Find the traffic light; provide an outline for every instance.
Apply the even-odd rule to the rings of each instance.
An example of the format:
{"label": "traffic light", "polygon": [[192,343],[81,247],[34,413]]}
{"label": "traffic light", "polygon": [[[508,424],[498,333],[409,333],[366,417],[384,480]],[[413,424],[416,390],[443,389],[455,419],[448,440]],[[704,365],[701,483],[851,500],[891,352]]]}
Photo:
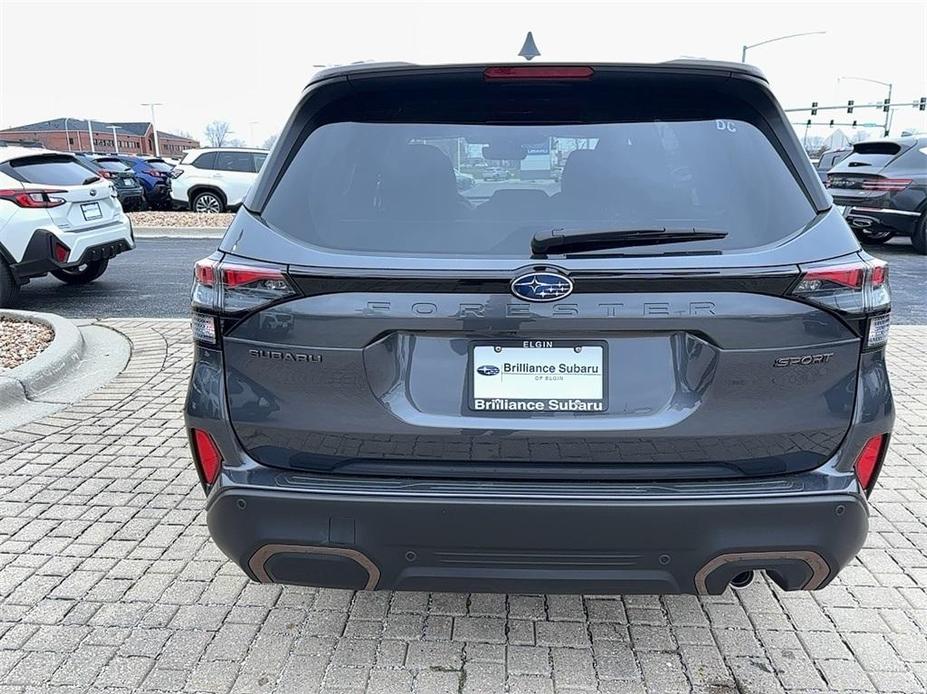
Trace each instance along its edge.
{"label": "traffic light", "polygon": [[888,113],[889,111],[890,98],[885,98],[883,102],[883,112]]}
{"label": "traffic light", "polygon": [[854,100],[849,100],[848,102],[847,109],[847,113],[849,114],[853,113],[854,105]]}
{"label": "traffic light", "polygon": [[811,110],[810,112],[812,116],[817,115],[817,112],[818,102],[814,101],[812,103]]}
{"label": "traffic light", "polygon": [[926,108],[927,110],[927,97],[921,97],[919,100],[918,106],[920,111],[925,111]]}

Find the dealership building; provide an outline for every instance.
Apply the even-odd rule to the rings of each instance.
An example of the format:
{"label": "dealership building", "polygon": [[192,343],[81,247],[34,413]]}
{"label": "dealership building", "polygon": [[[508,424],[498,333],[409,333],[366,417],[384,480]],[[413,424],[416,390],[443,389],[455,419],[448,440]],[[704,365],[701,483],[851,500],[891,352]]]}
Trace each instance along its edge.
{"label": "dealership building", "polygon": [[[156,154],[154,131],[151,122],[107,122],[67,117],[49,120],[0,130],[0,143],[34,146],[60,151],[95,151],[101,153],[118,153],[152,156]],[[198,140],[158,130],[157,134],[159,155],[167,157],[180,157],[185,150],[199,147]]]}

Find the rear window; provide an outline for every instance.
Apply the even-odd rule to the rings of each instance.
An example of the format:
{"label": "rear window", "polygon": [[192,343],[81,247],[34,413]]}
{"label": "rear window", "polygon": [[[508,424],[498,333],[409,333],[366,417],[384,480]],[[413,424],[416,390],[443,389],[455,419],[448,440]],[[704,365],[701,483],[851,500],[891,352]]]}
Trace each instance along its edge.
{"label": "rear window", "polygon": [[891,142],[873,142],[871,143],[858,143],[853,146],[852,153],[842,162],[841,170],[851,170],[856,168],[869,169],[878,169],[883,167],[893,160],[903,149],[899,144]]}
{"label": "rear window", "polygon": [[449,80],[426,93],[417,79],[368,84],[359,82],[357,99],[332,106],[286,158],[286,165],[259,212],[268,225],[308,245],[333,250],[375,254],[531,257],[530,242],[535,233],[555,228],[571,230],[704,229],[727,232],[726,239],[678,245],[621,249],[620,253],[707,252],[759,247],[781,241],[805,228],[815,218],[815,207],[785,161],[769,124],[748,101],[690,81],[657,81],[635,76],[578,84],[500,86]]}
{"label": "rear window", "polygon": [[166,172],[172,171],[173,167],[165,162],[161,160],[149,160],[145,163],[147,163],[149,167],[157,171]]}
{"label": "rear window", "polygon": [[125,164],[118,160],[110,159],[98,159],[94,161],[99,167],[109,171],[118,172],[122,172],[130,170]]}
{"label": "rear window", "polygon": [[81,185],[89,179],[94,178],[93,173],[70,156],[42,156],[40,157],[27,157],[11,161],[7,165],[14,176],[24,182],[36,184],[72,186]]}

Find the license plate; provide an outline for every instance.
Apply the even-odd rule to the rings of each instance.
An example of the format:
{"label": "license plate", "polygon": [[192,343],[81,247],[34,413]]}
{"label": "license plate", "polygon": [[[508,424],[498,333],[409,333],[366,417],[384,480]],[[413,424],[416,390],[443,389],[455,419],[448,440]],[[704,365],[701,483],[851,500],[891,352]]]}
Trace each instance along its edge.
{"label": "license plate", "polygon": [[497,343],[473,345],[471,352],[471,387],[470,408],[475,411],[536,412],[603,412],[606,408],[605,345],[601,344],[540,340],[531,340],[514,343]]}
{"label": "license plate", "polygon": [[80,204],[81,210],[85,221],[90,221],[102,218],[102,212],[99,203],[94,202]]}

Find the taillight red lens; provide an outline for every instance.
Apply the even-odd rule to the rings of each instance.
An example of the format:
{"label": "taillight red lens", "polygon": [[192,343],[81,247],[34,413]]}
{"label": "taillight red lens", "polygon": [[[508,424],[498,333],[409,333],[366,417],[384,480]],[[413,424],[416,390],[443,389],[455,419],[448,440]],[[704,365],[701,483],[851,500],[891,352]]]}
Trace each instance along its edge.
{"label": "taillight red lens", "polygon": [[912,179],[890,178],[881,178],[877,179],[868,179],[862,182],[862,189],[869,190],[890,192],[903,190],[909,186],[913,181]]}
{"label": "taillight red lens", "polygon": [[802,278],[802,284],[821,283],[831,283],[845,287],[856,289],[862,288],[865,275],[865,266],[860,264],[852,264],[854,265],[837,266],[830,268],[811,270],[805,273]]}
{"label": "taillight red lens", "polygon": [[105,179],[110,179],[114,178],[114,174],[112,172],[105,170],[101,170],[97,172],[99,176]]}
{"label": "taillight red lens", "polygon": [[484,78],[488,80],[499,79],[586,79],[594,75],[594,70],[587,66],[527,66],[497,66],[486,68],[484,72]]}
{"label": "taillight red lens", "polygon": [[283,283],[282,287],[286,287],[286,281],[282,273],[278,270],[266,268],[258,268],[246,266],[223,264],[221,267],[223,285],[229,288],[233,288],[262,281],[277,282]]}
{"label": "taillight red lens", "polygon": [[213,258],[206,258],[196,263],[194,270],[195,279],[192,295],[193,308],[228,314],[236,314],[256,309],[296,294],[282,270],[267,264],[248,265],[241,263],[221,262]]}
{"label": "taillight red lens", "polygon": [[878,469],[879,464],[883,456],[885,443],[887,439],[887,435],[881,434],[870,438],[864,446],[855,464],[855,473],[861,487],[866,491],[867,495],[871,492]]}
{"label": "taillight red lens", "polygon": [[50,196],[66,192],[62,190],[43,189],[21,190],[12,190],[6,189],[0,191],[0,199],[12,202],[18,206],[24,208],[52,208],[65,204],[66,200]]}
{"label": "taillight red lens", "polygon": [[888,269],[885,262],[874,258],[836,265],[806,267],[798,283],[792,291],[793,296],[800,297],[813,303],[843,312],[856,314],[881,313],[890,308],[890,295],[888,287]]}
{"label": "taillight red lens", "polygon": [[197,429],[192,429],[193,436],[194,458],[197,465],[206,484],[211,485],[216,481],[221,467],[222,459],[220,451],[212,438],[207,432]]}

